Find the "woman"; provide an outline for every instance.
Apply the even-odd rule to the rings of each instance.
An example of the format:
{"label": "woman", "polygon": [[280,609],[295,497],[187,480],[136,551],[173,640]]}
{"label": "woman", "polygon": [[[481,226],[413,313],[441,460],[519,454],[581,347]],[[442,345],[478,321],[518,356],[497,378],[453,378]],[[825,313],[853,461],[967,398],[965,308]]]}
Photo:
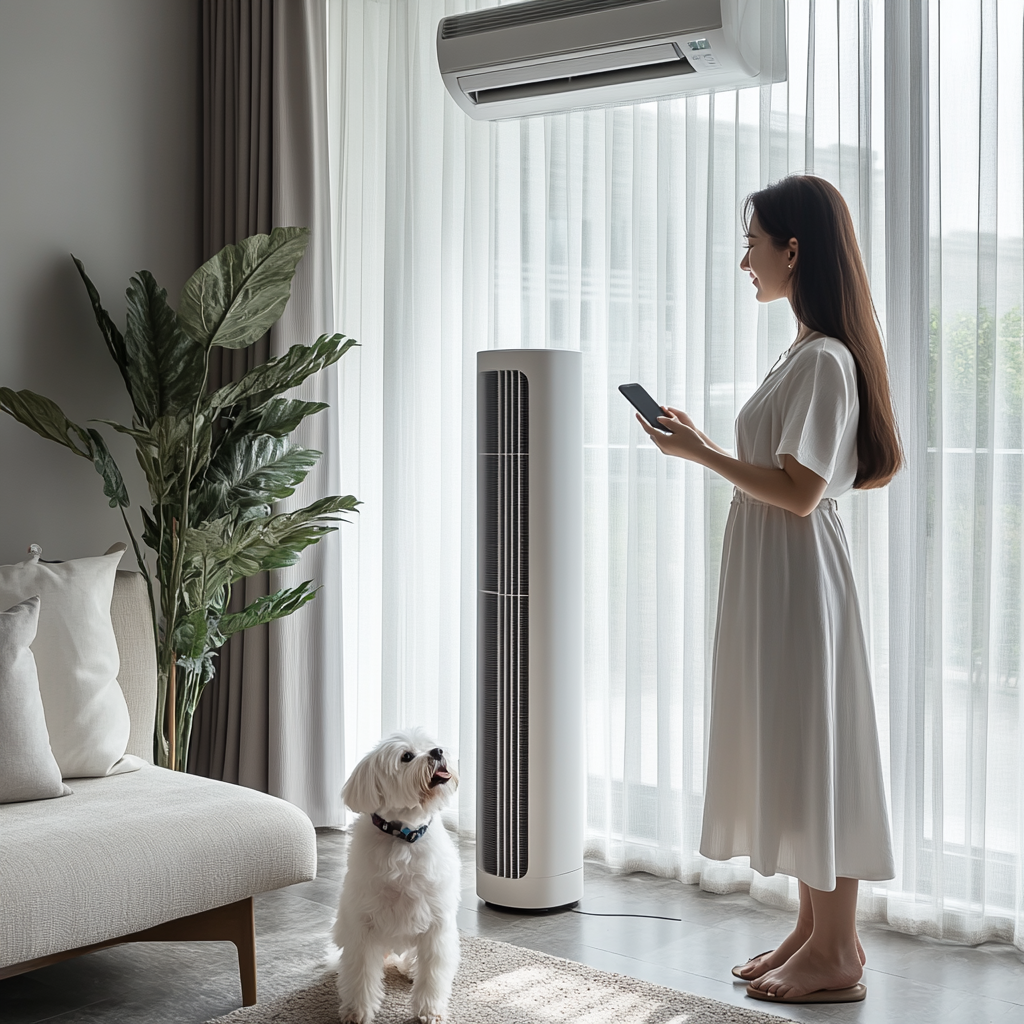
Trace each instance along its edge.
{"label": "woman", "polygon": [[669,408],[660,420],[670,435],[641,424],[662,452],[703,464],[736,485],[724,541],[713,673],[711,722],[701,854],[717,861],[745,854],[764,876],[780,871],[799,879],[800,909],[795,929],[778,947],[733,970],[753,997],[784,1002],[837,1002],[863,999],[866,989],[859,983],[864,957],[855,926],[858,879],[886,880],[894,875],[867,653],[849,554],[834,500],[850,488],[884,487],[902,465],[881,341],[849,211],[838,190],[821,178],[794,175],[748,197],[745,208],[747,251],[740,266],[749,272],[760,303],[787,297],[800,327],[796,338],[737,417],[735,459],[698,430],[684,412]]}

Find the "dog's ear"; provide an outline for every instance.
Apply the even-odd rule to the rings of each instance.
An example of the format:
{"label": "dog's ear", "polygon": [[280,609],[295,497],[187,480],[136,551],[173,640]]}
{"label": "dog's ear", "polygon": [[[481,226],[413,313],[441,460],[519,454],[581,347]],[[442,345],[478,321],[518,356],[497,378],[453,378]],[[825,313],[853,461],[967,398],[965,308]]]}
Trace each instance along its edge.
{"label": "dog's ear", "polygon": [[358,813],[373,814],[383,803],[383,793],[379,785],[375,762],[372,752],[364,757],[357,765],[344,785],[342,792],[343,801],[353,811]]}

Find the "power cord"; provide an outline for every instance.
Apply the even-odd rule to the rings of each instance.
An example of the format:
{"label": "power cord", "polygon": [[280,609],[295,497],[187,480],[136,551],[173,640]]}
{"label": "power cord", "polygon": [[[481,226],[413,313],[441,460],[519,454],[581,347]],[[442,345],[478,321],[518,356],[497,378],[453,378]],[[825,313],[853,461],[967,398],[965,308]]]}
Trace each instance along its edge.
{"label": "power cord", "polygon": [[572,912],[587,916],[610,917],[622,918],[623,917],[653,919],[677,922],[681,923],[684,919],[659,915],[653,915],[629,913],[602,913],[585,911],[574,908]]}

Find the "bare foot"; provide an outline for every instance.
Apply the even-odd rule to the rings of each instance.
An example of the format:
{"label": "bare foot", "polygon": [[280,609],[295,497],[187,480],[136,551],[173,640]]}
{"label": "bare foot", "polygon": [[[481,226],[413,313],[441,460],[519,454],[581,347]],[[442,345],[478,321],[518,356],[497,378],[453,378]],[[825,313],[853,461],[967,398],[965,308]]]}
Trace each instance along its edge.
{"label": "bare foot", "polygon": [[[783,965],[804,943],[811,933],[798,925],[779,947],[767,954],[752,959],[744,966],[740,968],[739,972],[745,980],[751,981],[762,976],[766,973]],[[859,959],[862,966],[866,964],[866,956],[858,935],[855,940]]]}
{"label": "bare foot", "polygon": [[794,929],[777,948],[758,958],[753,959],[744,966],[740,968],[739,973],[744,980],[751,981],[760,977],[769,971],[782,966],[795,953],[805,944],[811,933],[809,928],[804,929],[799,921]]}
{"label": "bare foot", "polygon": [[854,942],[845,949],[826,953],[808,941],[780,967],[768,971],[751,983],[751,987],[778,998],[799,996],[824,989],[832,990],[846,988],[856,984],[862,976],[863,970]]}

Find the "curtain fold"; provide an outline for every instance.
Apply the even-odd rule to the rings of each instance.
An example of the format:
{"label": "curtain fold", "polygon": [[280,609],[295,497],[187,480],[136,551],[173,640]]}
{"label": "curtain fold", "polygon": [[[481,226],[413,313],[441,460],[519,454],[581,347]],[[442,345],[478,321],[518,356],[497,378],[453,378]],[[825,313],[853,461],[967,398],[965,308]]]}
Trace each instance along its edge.
{"label": "curtain fold", "polygon": [[[850,206],[887,345],[908,467],[889,489],[845,495],[841,501],[867,634],[899,869],[897,880],[862,885],[861,912],[905,930],[971,943],[999,937],[1024,948],[1024,736],[1020,730],[1021,550],[1024,397],[1021,48],[1024,1],[791,0],[787,5],[788,80],[765,88],[497,123],[472,122],[444,94],[431,48],[439,17],[482,4],[437,0],[330,0],[331,138],[338,323],[359,324],[360,356],[341,369],[343,487],[367,499],[356,529],[345,534],[346,754],[350,763],[395,724],[424,724],[461,751],[464,785],[474,771],[475,573],[474,360],[478,349],[521,345],[578,348],[584,352],[587,853],[623,870],[642,869],[781,905],[794,905],[795,881],[756,876],[743,861],[709,863],[697,854],[721,541],[732,488],[697,466],[662,458],[636,427],[616,385],[636,379],[729,449],[736,413],[796,332],[786,303],[758,307],[742,272],[740,210],[746,194],[788,173],[818,173],[838,186]],[[459,827],[473,830],[473,801],[467,793],[457,808]]]}
{"label": "curtain fold", "polygon": [[[334,330],[327,119],[326,9],[320,0],[205,0],[203,8],[204,68],[204,241],[207,257],[229,243],[279,225],[310,226],[312,239],[292,283],[292,296],[282,318],[265,338],[247,350],[222,352],[211,369],[212,386],[236,379],[252,366]],[[292,616],[233,636],[219,654],[217,674],[199,704],[189,765],[191,771],[269,792],[303,807],[316,825],[340,824],[344,733],[342,709],[339,545],[335,534],[306,551],[296,566],[240,582],[233,590],[230,607],[236,611],[259,595],[312,578],[320,588],[317,598]],[[296,443],[324,452],[319,464],[280,510],[299,507],[338,490],[337,367],[323,371],[294,391],[297,398],[330,403],[330,408],[302,423],[293,436]]]}
{"label": "curtain fold", "polygon": [[[270,232],[272,226],[272,170],[273,0],[204,0],[202,11],[203,63],[203,259],[208,259],[225,246],[253,234]],[[218,653],[215,675],[197,706],[189,755],[189,772],[268,791],[269,689],[268,626],[261,626],[233,635]],[[267,359],[270,347],[269,335],[243,350],[218,349],[211,358],[210,388],[221,387]],[[268,574],[262,573],[234,585],[228,609],[235,612],[269,591]]]}
{"label": "curtain fold", "polygon": [[887,304],[884,325],[888,338],[914,339],[914,344],[889,345],[890,380],[907,465],[888,488],[891,515],[888,577],[890,584],[890,659],[889,741],[894,856],[897,867],[897,882],[922,878],[929,866],[919,864],[918,817],[928,777],[936,763],[941,768],[941,746],[932,764],[925,766],[926,718],[934,706],[937,675],[928,672],[927,622],[934,613],[933,582],[927,574],[928,501],[921,498],[929,492],[927,444],[928,392],[929,199],[928,178],[928,0],[914,0],[886,8],[885,94],[888,117],[886,123],[886,291],[901,300]]}
{"label": "curtain fold", "polygon": [[[321,588],[316,598],[291,616],[270,623],[269,650],[270,679],[269,791],[302,807],[317,826],[341,824],[345,818],[340,793],[344,778],[344,735],[342,670],[339,537],[335,532],[305,551],[296,566],[270,573],[272,588],[293,587],[311,577]],[[309,226],[311,233],[308,249],[293,279],[291,300],[271,333],[271,354],[283,355],[292,344],[310,344],[320,335],[334,333],[327,106],[326,9],[323,0],[277,0],[274,9],[274,44],[275,86],[273,97],[274,168],[273,205],[275,224]],[[338,364],[310,377],[290,394],[302,400],[329,403],[329,408],[303,421],[291,436],[296,443],[325,453],[308,477],[281,506],[283,512],[340,491]]]}

